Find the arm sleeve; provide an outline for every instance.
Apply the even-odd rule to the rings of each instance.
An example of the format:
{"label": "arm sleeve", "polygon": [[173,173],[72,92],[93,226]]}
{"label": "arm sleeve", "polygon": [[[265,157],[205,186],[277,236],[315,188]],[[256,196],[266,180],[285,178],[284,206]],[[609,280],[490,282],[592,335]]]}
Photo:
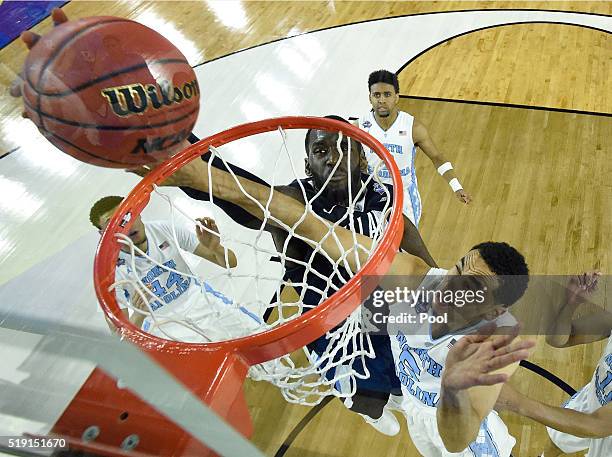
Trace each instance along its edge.
{"label": "arm sleeve", "polygon": [[[252,228],[254,224],[258,224],[258,220],[246,210],[236,204],[217,198],[213,198],[213,203],[219,207],[238,224]],[[255,175],[237,166],[230,164],[226,165],[219,157],[215,157],[211,162],[211,166],[226,171],[232,170],[235,175],[246,178],[270,188],[269,184]],[[209,193],[200,191],[189,187],[180,187],[180,189],[193,199],[204,201],[210,201],[210,197]],[[208,163],[211,157],[211,152],[201,155],[202,160]],[[193,144],[200,140],[192,133],[188,139]]]}

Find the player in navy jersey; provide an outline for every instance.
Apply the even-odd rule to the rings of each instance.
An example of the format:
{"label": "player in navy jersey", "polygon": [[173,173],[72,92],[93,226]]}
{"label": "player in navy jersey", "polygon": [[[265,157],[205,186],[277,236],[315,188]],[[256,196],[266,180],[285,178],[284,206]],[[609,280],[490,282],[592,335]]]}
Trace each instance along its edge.
{"label": "player in navy jersey", "polygon": [[[404,213],[418,227],[422,211],[422,204],[419,192],[415,167],[416,152],[418,147],[426,154],[438,171],[440,175],[444,177],[459,200],[465,203],[471,202],[471,197],[463,188],[459,182],[451,164],[438,149],[432,140],[425,126],[408,113],[399,110],[399,84],[397,75],[386,70],[379,70],[370,74],[368,81],[369,97],[372,108],[368,113],[357,121],[357,125],[380,141],[388,150],[394,158],[402,176],[404,196]],[[366,148],[366,155],[369,172],[372,173],[380,161],[379,157]],[[391,183],[391,177],[389,172],[383,165],[378,171],[379,177],[386,183]]]}

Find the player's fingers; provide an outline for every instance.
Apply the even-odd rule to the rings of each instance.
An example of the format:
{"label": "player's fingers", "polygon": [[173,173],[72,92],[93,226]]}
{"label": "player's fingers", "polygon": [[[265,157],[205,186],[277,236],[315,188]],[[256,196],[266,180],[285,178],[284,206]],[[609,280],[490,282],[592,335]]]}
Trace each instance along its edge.
{"label": "player's fingers", "polygon": [[488,386],[497,384],[504,383],[508,380],[508,375],[503,373],[498,374],[488,375],[481,375],[476,378],[477,385],[484,386]]}
{"label": "player's fingers", "polygon": [[51,14],[54,25],[57,26],[68,21],[68,19],[64,11],[59,8],[56,8],[52,10],[52,14]]}
{"label": "player's fingers", "polygon": [[218,232],[218,228],[216,223],[214,219],[212,218],[207,218],[208,220],[209,225],[212,231],[213,230],[214,232]]}
{"label": "player's fingers", "polygon": [[470,335],[466,336],[459,341],[461,341],[465,342],[464,343],[463,345],[467,345],[471,343],[481,343],[485,341],[489,338],[489,335],[473,334],[474,335]]}
{"label": "player's fingers", "polygon": [[507,354],[502,355],[495,357],[489,361],[486,365],[486,372],[492,372],[506,367],[519,361],[527,359],[529,357],[530,351],[525,349],[513,351]]}
{"label": "player's fingers", "polygon": [[477,331],[478,332],[472,336],[476,337],[474,341],[476,341],[474,342],[483,341],[487,339],[494,333],[497,328],[496,324],[494,322],[490,322],[485,325],[481,326]]}
{"label": "player's fingers", "polygon": [[587,285],[587,290],[590,292],[596,289],[599,281],[600,273],[598,272],[590,272],[589,274],[588,272]]}
{"label": "player's fingers", "polygon": [[11,96],[16,97],[20,97],[22,93],[23,77],[23,72],[20,72],[11,83],[10,89],[9,92]]}
{"label": "player's fingers", "polygon": [[516,339],[520,332],[520,325],[516,325],[510,328],[505,334],[495,335],[491,338],[492,345],[494,349],[502,348],[503,347],[507,347],[512,341]]}
{"label": "player's fingers", "polygon": [[40,37],[40,35],[30,31],[24,31],[21,35],[21,39],[26,45],[28,49],[32,49],[37,42],[39,41]]}
{"label": "player's fingers", "polygon": [[496,357],[507,354],[510,354],[517,351],[528,351],[535,346],[535,341],[526,339],[521,339],[495,349],[492,356]]}

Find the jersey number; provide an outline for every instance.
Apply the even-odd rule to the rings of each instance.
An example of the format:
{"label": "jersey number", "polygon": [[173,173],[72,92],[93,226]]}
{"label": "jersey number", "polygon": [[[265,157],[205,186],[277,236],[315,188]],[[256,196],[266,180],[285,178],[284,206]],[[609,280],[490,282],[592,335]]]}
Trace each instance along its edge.
{"label": "jersey number", "polygon": [[184,280],[182,276],[174,272],[170,272],[166,282],[165,289],[161,284],[159,280],[156,280],[151,283],[151,289],[154,294],[158,297],[162,297],[168,293],[168,289],[170,289],[173,285],[177,285],[182,284]]}

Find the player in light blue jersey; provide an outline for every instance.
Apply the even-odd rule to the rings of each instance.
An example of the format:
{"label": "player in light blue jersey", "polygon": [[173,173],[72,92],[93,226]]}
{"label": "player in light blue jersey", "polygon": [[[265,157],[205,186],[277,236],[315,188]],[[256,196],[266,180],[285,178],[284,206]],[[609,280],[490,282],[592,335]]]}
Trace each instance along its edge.
{"label": "player in light blue jersey", "polygon": [[[457,198],[462,202],[467,204],[471,201],[471,197],[463,188],[453,170],[453,166],[437,148],[424,125],[407,112],[400,111],[398,107],[399,99],[399,84],[397,76],[393,73],[386,70],[379,70],[370,74],[368,80],[369,98],[372,108],[367,114],[358,120],[358,126],[369,133],[381,142],[393,156],[400,171],[403,183],[404,197],[404,213],[417,227],[422,213],[422,205],[418,187],[415,165],[417,147],[421,149],[448,183]],[[366,154],[370,174],[376,169],[381,159],[366,148]],[[391,185],[391,177],[389,172],[383,165],[378,170],[378,174],[382,181]]]}
{"label": "player in light blue jersey", "polygon": [[[180,250],[186,251],[224,268],[234,268],[237,264],[235,253],[221,245],[216,224],[211,218],[200,218],[193,232],[179,225],[175,226],[176,242],[171,223],[161,221],[143,222],[139,214],[134,221],[128,236],[139,250],[146,253],[146,257],[138,254],[133,259],[127,246],[122,246],[117,262],[116,280],[133,280],[135,274],[142,285],[148,289],[156,296],[146,306],[134,285],[124,284],[117,289],[117,299],[127,316],[129,306],[146,311],[142,313],[132,311],[130,320],[142,329],[158,336],[180,339],[202,337],[204,341],[215,341],[244,335],[261,325],[261,320],[245,309],[235,307],[232,300],[213,288],[209,283],[196,281]],[[123,199],[117,196],[109,196],[98,200],[90,209],[90,222],[101,232],[107,225],[115,210]],[[158,320],[183,313],[199,325],[199,334],[171,321],[158,326]]]}

